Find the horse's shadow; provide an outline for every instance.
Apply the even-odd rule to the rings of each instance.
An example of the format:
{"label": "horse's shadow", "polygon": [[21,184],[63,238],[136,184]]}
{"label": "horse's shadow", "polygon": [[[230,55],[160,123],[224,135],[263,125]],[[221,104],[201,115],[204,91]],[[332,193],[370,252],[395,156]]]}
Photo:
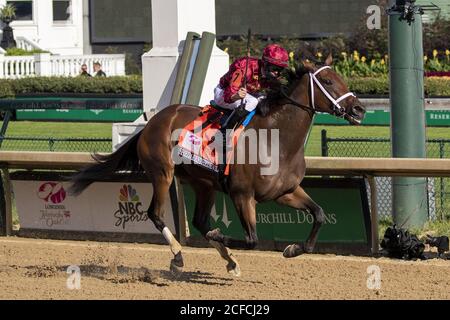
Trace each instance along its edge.
{"label": "horse's shadow", "polygon": [[[212,273],[199,271],[173,272],[166,270],[156,270],[143,267],[136,268],[125,266],[105,266],[93,264],[79,265],[81,277],[89,277],[114,283],[146,283],[161,287],[167,287],[171,283],[184,282],[194,284],[198,284],[216,286],[232,286],[237,279],[217,276]],[[36,266],[28,266],[29,274],[35,275],[40,273],[35,271],[43,268]],[[66,273],[69,266],[60,266],[55,268],[57,271]]]}

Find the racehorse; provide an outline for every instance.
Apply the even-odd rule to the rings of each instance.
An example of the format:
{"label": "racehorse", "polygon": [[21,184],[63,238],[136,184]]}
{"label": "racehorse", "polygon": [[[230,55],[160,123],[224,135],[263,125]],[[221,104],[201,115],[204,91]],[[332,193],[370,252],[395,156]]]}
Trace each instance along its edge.
{"label": "racehorse", "polygon": [[234,239],[221,233],[219,229],[211,230],[209,219],[215,200],[216,190],[223,191],[222,185],[219,181],[216,174],[198,166],[190,164],[175,164],[171,154],[178,141],[171,139],[173,131],[182,129],[199,115],[199,107],[191,105],[172,105],[162,110],[149,120],[144,129],[131,138],[115,152],[109,155],[95,155],[97,163],[82,170],[73,177],[70,193],[79,194],[97,179],[125,170],[135,171],[144,169],[153,186],[154,192],[147,214],[158,230],[162,233],[169,244],[174,257],[171,261],[171,269],[181,270],[183,266],[182,247],[165,224],[163,218],[163,209],[174,175],[184,184],[192,185],[196,198],[193,224],[227,262],[226,268],[229,273],[239,276],[241,272],[238,262],[229,249],[236,248],[253,249],[257,245],[256,216],[255,203],[273,200],[280,204],[311,212],[314,218],[312,229],[305,243],[298,243],[290,245],[284,250],[283,257],[290,258],[313,251],[318,236],[318,232],[325,219],[325,215],[321,207],[313,201],[300,185],[305,175],[305,167],[304,144],[312,122],[314,113],[318,112],[327,113],[346,119],[349,123],[357,125],[364,119],[365,108],[354,94],[350,92],[343,79],[331,69],[332,59],[330,54],[323,66],[307,61],[302,61],[302,66],[292,73],[289,83],[278,90],[277,94],[269,95],[263,103],[266,107],[266,115],[256,114],[245,130],[254,129],[279,129],[279,170],[271,175],[262,175],[261,170],[265,165],[259,161],[255,164],[230,164],[227,185],[228,193],[233,202],[245,233],[245,240]]}

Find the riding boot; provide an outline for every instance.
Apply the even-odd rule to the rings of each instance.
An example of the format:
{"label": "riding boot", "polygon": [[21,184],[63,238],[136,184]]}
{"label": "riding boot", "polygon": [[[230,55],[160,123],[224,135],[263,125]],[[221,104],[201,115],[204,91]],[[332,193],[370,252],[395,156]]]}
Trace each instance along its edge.
{"label": "riding boot", "polygon": [[223,127],[224,132],[228,129],[234,129],[236,125],[240,124],[241,121],[245,119],[245,117],[251,112],[248,112],[245,108],[245,106],[240,106],[234,110],[230,116],[224,124]]}
{"label": "riding boot", "polygon": [[245,105],[239,107],[235,109],[229,117],[222,126],[221,130],[223,139],[223,163],[219,165],[219,170],[220,176],[222,176],[223,177],[226,165],[227,139],[227,129],[233,129],[237,126],[247,117],[250,112],[249,112],[245,109]]}

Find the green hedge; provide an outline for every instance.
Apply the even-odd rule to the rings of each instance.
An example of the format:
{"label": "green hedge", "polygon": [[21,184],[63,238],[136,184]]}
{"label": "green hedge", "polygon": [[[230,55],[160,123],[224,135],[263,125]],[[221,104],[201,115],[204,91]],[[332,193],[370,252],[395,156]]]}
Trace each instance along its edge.
{"label": "green hedge", "polygon": [[[387,77],[379,77],[375,78],[350,78],[345,80],[349,86],[350,90],[354,92],[359,94],[378,95],[389,95],[389,81]],[[446,77],[431,77],[429,78],[425,78],[424,84],[425,86],[425,96],[450,96],[450,78]]]}
{"label": "green hedge", "polygon": [[5,98],[12,97],[23,94],[60,93],[83,93],[106,94],[129,94],[142,93],[142,78],[139,76],[125,76],[121,77],[106,77],[108,78],[84,77],[69,78],[63,77],[34,77],[10,80],[0,80],[0,98]]}
{"label": "green hedge", "polygon": [[[12,80],[0,80],[0,98],[10,98],[21,94],[69,93],[117,94],[138,94],[142,93],[142,78],[139,76],[126,76],[124,77],[92,78],[79,77],[75,78],[49,77],[43,77],[27,78]],[[351,91],[360,94],[389,95],[389,79],[385,76],[383,77],[359,78],[355,77],[345,79]],[[450,78],[442,77],[438,78],[425,78],[425,94],[431,96],[450,96]]]}
{"label": "green hedge", "polygon": [[425,79],[425,91],[426,95],[433,96],[450,96],[450,78],[448,77],[431,77]]}
{"label": "green hedge", "polygon": [[30,50],[26,50],[19,48],[10,48],[6,50],[6,56],[29,56],[40,53],[49,53],[48,51],[37,49]]}
{"label": "green hedge", "polygon": [[389,82],[387,77],[382,77],[360,78],[355,77],[351,78],[346,78],[345,80],[350,90],[358,94],[363,94],[384,95],[389,94]]}

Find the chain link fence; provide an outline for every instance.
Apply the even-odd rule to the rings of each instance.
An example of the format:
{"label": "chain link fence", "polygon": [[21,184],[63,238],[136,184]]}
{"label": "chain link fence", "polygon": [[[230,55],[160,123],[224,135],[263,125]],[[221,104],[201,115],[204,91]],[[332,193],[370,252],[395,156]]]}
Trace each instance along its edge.
{"label": "chain link fence", "polygon": [[62,152],[102,152],[107,153],[112,151],[112,139],[108,138],[64,138],[42,137],[28,137],[9,136],[5,137],[0,137],[0,149],[4,151],[39,151]]}
{"label": "chain link fence", "polygon": [[[391,141],[387,138],[370,138],[350,137],[346,138],[334,137],[328,137],[326,130],[322,130],[322,156],[339,157],[391,157]],[[437,178],[427,178],[428,194],[428,210],[430,219],[450,219],[450,178],[435,177]],[[392,177],[376,177],[376,183],[378,194],[377,202],[379,215],[380,219],[386,219],[392,216]],[[426,144],[427,158],[450,158],[450,139],[429,139]]]}

